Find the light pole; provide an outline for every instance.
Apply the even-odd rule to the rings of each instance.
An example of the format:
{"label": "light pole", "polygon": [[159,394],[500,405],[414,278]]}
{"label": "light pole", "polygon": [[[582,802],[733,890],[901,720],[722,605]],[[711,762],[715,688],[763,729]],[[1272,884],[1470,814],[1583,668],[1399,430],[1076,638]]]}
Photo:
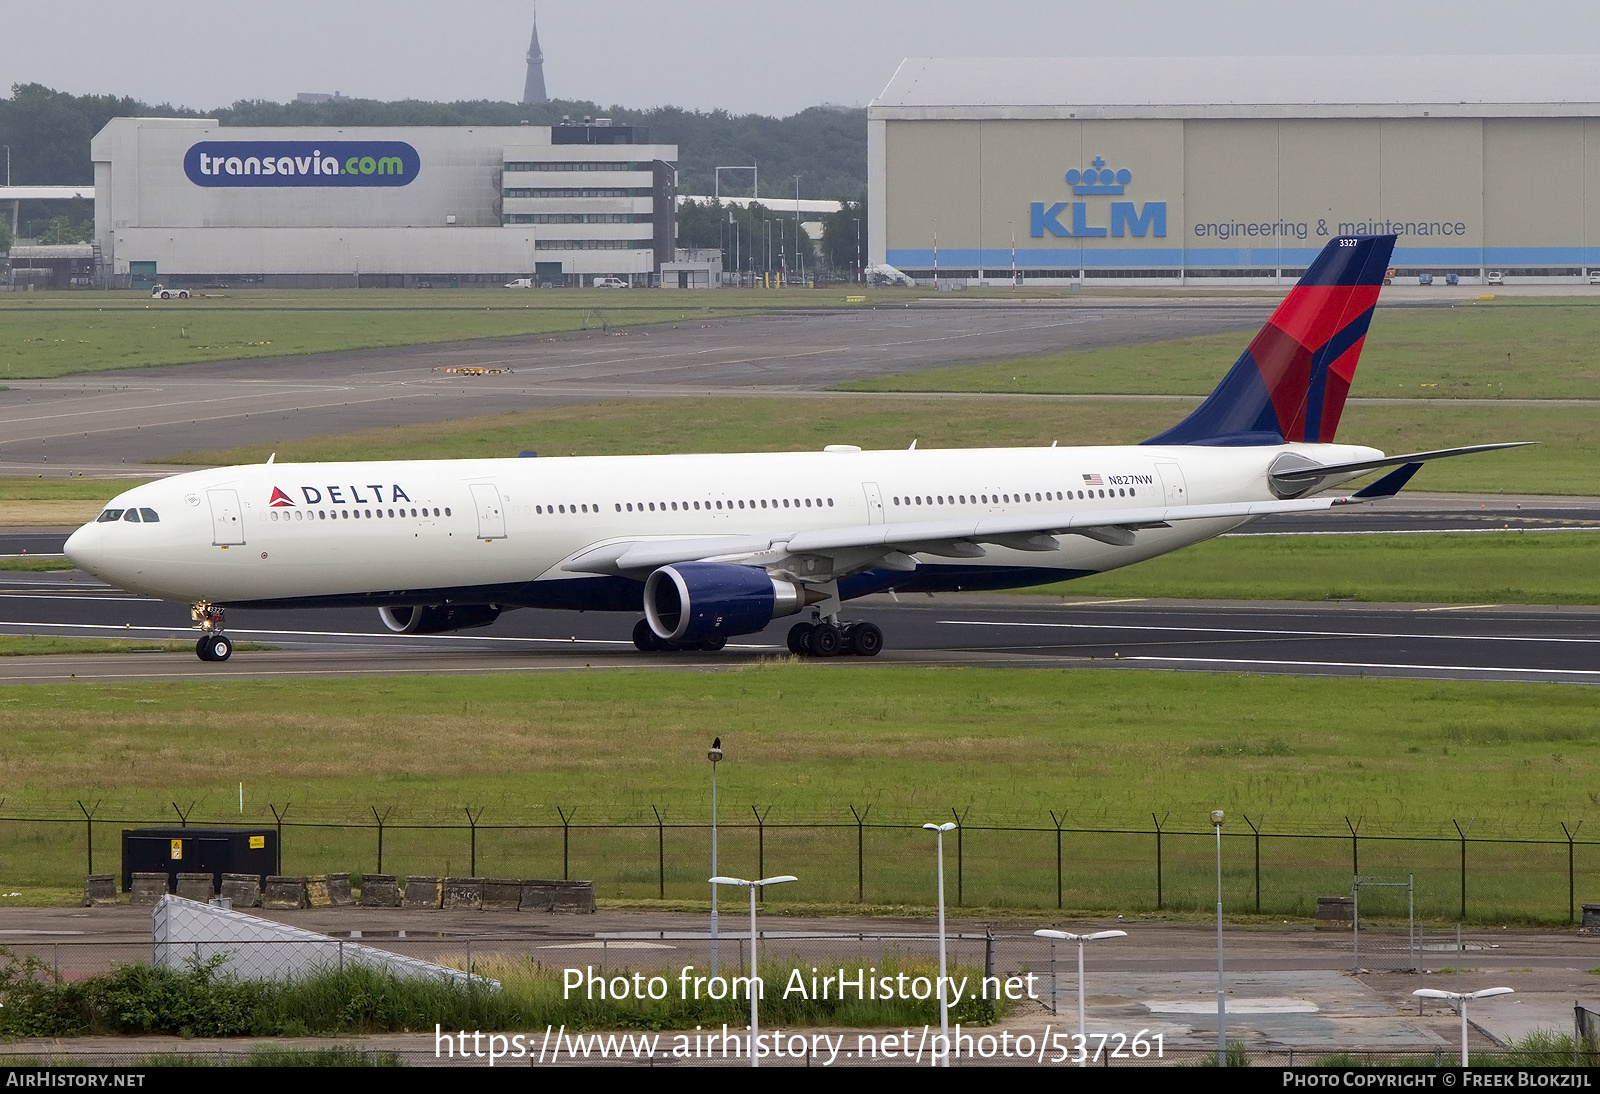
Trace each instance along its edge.
{"label": "light pole", "polygon": [[937,222],[936,218],[932,221],[933,229],[932,237],[933,247],[933,278],[934,288],[938,290],[938,245]]}
{"label": "light pole", "polygon": [[750,1004],[750,1066],[758,1067],[757,1037],[758,1031],[758,983],[756,908],[756,891],[765,886],[796,881],[797,877],[790,875],[781,875],[753,881],[730,877],[714,876],[709,879],[714,888],[718,885],[731,885],[747,887],[750,893],[750,982],[748,986],[748,993]]}
{"label": "light pole", "polygon": [[1217,967],[1218,1067],[1226,1067],[1226,1011],[1222,925],[1222,887],[1220,834],[1224,818],[1223,810],[1215,810],[1209,815],[1216,831],[1217,927]]}
{"label": "light pole", "polygon": [[938,1054],[939,1066],[948,1068],[950,1047],[948,1023],[948,1011],[944,881],[942,850],[943,834],[957,827],[953,821],[941,824],[925,823],[922,828],[936,832],[938,931],[939,957],[938,988],[940,1007],[940,1030],[943,1049],[942,1054]]}
{"label": "light pole", "polygon": [[[1126,936],[1126,931],[1110,930],[1081,935],[1050,929],[1041,929],[1034,932],[1035,936],[1046,938],[1055,941],[1076,941],[1078,952],[1078,1034],[1087,1046],[1087,1037],[1085,1013],[1084,957],[1084,946],[1086,942]],[[1087,1052],[1078,1059],[1080,1067],[1087,1067]]]}
{"label": "light pole", "polygon": [[[716,773],[717,765],[723,758],[720,737],[716,737],[707,755],[711,765],[711,856],[712,874],[716,875],[717,865],[716,786]],[[710,942],[709,964],[711,977],[717,976],[718,956],[718,891],[714,883],[712,890],[709,934]]]}
{"label": "light pole", "polygon": [[862,278],[861,261],[860,228],[860,218],[852,218],[855,227],[856,239],[856,280],[859,284]]}
{"label": "light pole", "polygon": [[795,222],[794,253],[797,269],[801,270],[801,283],[803,288],[805,283],[803,269],[800,263],[801,256],[800,245],[800,174],[793,175],[795,182]]}
{"label": "light pole", "polygon": [[1469,993],[1457,993],[1434,989],[1419,989],[1412,992],[1415,997],[1447,1000],[1452,1001],[1459,1011],[1461,1019],[1461,1067],[1468,1067],[1468,1027],[1466,1009],[1466,1001],[1513,993],[1514,989],[1507,987],[1496,987]]}
{"label": "light pole", "polygon": [[1016,251],[1015,221],[1007,220],[1011,230],[1011,278],[1013,288],[1017,285]]}

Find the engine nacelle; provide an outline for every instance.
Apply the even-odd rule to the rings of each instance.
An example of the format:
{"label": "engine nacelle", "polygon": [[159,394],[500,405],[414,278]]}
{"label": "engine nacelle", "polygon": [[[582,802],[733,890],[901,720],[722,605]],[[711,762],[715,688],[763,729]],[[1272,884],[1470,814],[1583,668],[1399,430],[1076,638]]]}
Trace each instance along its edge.
{"label": "engine nacelle", "polygon": [[774,618],[798,613],[809,600],[804,590],[793,583],[772,578],[759,568],[723,563],[690,562],[661,567],[650,574],[645,583],[644,610],[648,624],[657,637],[667,642],[693,642],[760,631]]}
{"label": "engine nacelle", "polygon": [[464,629],[487,626],[495,622],[502,610],[498,605],[486,604],[414,606],[380,607],[379,616],[390,631],[407,634],[428,635]]}

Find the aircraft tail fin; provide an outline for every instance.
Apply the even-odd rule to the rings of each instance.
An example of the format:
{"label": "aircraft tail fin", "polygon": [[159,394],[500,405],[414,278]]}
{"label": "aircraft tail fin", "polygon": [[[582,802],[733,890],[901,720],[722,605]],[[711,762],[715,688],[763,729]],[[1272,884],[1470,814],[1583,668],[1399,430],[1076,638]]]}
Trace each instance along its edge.
{"label": "aircraft tail fin", "polygon": [[1332,442],[1396,239],[1393,235],[1331,238],[1215,390],[1182,422],[1143,443],[1207,445],[1278,445],[1287,441]]}

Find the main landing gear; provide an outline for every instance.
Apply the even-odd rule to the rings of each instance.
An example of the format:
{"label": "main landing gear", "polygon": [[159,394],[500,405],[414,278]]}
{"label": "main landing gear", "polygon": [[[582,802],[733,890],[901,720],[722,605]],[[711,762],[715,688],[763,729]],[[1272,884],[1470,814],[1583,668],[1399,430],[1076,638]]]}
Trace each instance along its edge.
{"label": "main landing gear", "polygon": [[797,623],[788,631],[787,644],[790,651],[801,656],[829,657],[850,654],[866,657],[876,656],[883,649],[883,634],[877,626],[869,622],[860,622],[841,625],[825,621],[814,623]]}
{"label": "main landing gear", "polygon": [[727,641],[726,637],[721,635],[695,642],[671,642],[661,639],[651,628],[647,620],[641,619],[636,624],[633,630],[632,639],[637,649],[641,652],[719,651],[725,647]]}
{"label": "main landing gear", "polygon": [[203,601],[191,607],[191,615],[196,627],[203,632],[196,645],[197,656],[203,661],[218,662],[229,660],[233,651],[232,641],[221,632],[225,622],[223,609]]}

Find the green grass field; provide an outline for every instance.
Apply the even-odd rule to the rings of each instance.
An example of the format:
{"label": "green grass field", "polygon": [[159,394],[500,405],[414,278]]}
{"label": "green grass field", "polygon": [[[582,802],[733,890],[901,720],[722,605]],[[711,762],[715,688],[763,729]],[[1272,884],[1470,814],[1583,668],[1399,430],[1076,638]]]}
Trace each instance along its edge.
{"label": "green grass field", "polygon": [[583,290],[557,291],[473,290],[254,290],[208,291],[217,298],[153,301],[141,292],[10,294],[0,298],[0,320],[8,335],[0,351],[0,381],[151,366],[567,332],[596,328],[687,323],[794,308],[844,307],[847,288],[785,291],[729,290],[712,293]]}
{"label": "green grass field", "polygon": [[1026,589],[1040,595],[1281,600],[1347,600],[1373,602],[1452,604],[1600,604],[1600,532],[1527,533],[1497,534],[1361,535],[1224,537],[1099,576]]}
{"label": "green grass field", "polygon": [[[852,443],[868,448],[904,448],[915,440],[920,448],[1130,444],[1159,432],[1181,418],[1192,404],[1175,401],[1064,401],[996,398],[975,400],[795,398],[725,399],[615,402],[500,415],[168,456],[162,462],[209,465],[262,462],[275,450],[278,462],[495,457],[530,449],[545,455],[607,455],[640,453],[816,450],[829,443]],[[1594,430],[1595,409],[1581,406],[1497,407],[1441,402],[1407,406],[1357,405],[1346,409],[1339,438],[1398,452],[1507,440],[1537,440],[1531,448],[1442,461],[1424,469],[1412,483],[1415,490],[1593,495],[1600,490],[1600,437]]]}
{"label": "green grass field", "polygon": [[[0,893],[64,895],[84,869],[84,823],[75,801],[99,805],[98,867],[115,868],[115,833],[125,821],[172,823],[171,802],[198,803],[188,823],[271,823],[270,802],[297,822],[360,827],[289,827],[283,864],[287,872],[377,869],[371,809],[389,810],[384,872],[446,874],[469,869],[464,807],[482,807],[475,868],[485,876],[561,876],[560,806],[572,820],[571,876],[592,877],[603,900],[653,901],[659,886],[654,806],[665,815],[666,898],[683,904],[704,898],[708,738],[721,734],[727,756],[718,773],[725,870],[758,869],[753,807],[767,808],[764,868],[803,879],[772,902],[840,906],[856,900],[856,834],[849,807],[869,812],[865,831],[866,902],[875,906],[924,906],[932,895],[923,822],[965,813],[958,895],[966,906],[1046,911],[1055,908],[1055,841],[1049,810],[1065,815],[1064,849],[1067,906],[1138,914],[1155,910],[1153,837],[1112,831],[1150,828],[1150,813],[1167,817],[1163,883],[1166,908],[1204,910],[1210,889],[1210,808],[1228,810],[1228,901],[1235,912],[1250,908],[1254,886],[1245,813],[1263,827],[1263,911],[1309,916],[1316,896],[1347,889],[1350,845],[1344,817],[1361,821],[1363,869],[1416,871],[1426,915],[1449,915],[1458,894],[1453,819],[1475,818],[1474,839],[1552,839],[1600,809],[1600,741],[1592,734],[1593,695],[1579,687],[1075,671],[953,671],[774,664],[737,671],[697,673],[610,672],[458,677],[13,687],[0,692],[7,817],[57,817],[57,822],[0,821]],[[1566,847],[1483,843],[1471,847],[1471,916],[1549,922],[1566,916]],[[1600,871],[1600,846],[1577,848],[1580,879]]]}
{"label": "green grass field", "polygon": [[[1352,396],[1445,399],[1521,398],[1525,399],[1600,398],[1600,368],[1592,349],[1600,339],[1600,301],[1574,303],[1566,299],[1523,298],[1436,308],[1381,308],[1373,318],[1352,391]],[[866,391],[955,391],[1011,393],[1122,394],[1208,393],[1249,342],[1250,334],[1229,333],[1118,348],[1087,351],[904,374],[840,384],[840,389]]]}

